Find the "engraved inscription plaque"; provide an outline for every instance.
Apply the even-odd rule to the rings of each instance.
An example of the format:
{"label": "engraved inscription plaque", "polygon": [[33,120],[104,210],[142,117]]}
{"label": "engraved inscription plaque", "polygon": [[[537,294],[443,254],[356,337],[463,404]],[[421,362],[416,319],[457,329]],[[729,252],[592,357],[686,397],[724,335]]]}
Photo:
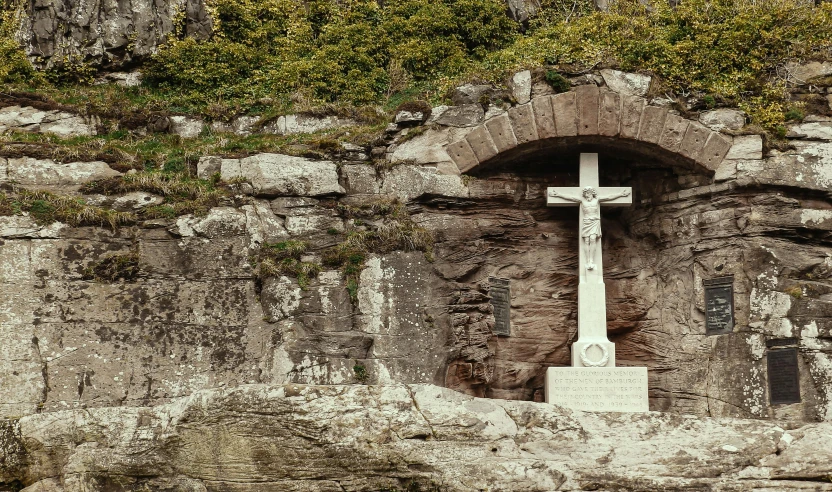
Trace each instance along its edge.
{"label": "engraved inscription plaque", "polygon": [[781,404],[798,403],[801,401],[799,379],[798,356],[797,347],[791,348],[782,348],[768,351],[767,358],[767,365],[770,395],[770,403],[773,405]]}
{"label": "engraved inscription plaque", "polygon": [[595,368],[573,367],[551,367],[547,369],[545,382],[546,402],[580,410],[589,411],[644,412],[649,411],[647,367],[611,367]]}
{"label": "engraved inscription plaque", "polygon": [[495,335],[510,336],[510,291],[509,280],[495,277],[489,277],[490,286],[490,290],[489,294],[495,319],[494,331]]}
{"label": "engraved inscription plaque", "polygon": [[729,333],[733,332],[734,320],[733,281],[733,276],[726,276],[717,278],[704,280],[705,294],[705,312],[706,320],[705,327],[707,335],[715,335]]}

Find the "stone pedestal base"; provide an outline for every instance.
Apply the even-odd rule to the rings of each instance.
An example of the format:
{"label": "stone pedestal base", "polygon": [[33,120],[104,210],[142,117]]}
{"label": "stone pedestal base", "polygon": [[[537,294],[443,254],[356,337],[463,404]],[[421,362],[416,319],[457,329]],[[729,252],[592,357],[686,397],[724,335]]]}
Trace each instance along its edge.
{"label": "stone pedestal base", "polygon": [[547,369],[545,381],[545,396],[546,402],[578,410],[587,411],[643,412],[649,411],[647,367],[599,367],[595,368],[579,367],[552,367]]}

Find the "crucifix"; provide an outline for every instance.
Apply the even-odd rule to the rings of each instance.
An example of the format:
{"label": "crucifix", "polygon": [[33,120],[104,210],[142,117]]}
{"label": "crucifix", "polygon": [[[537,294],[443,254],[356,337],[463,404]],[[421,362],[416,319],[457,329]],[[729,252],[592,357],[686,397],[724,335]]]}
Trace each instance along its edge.
{"label": "crucifix", "polygon": [[582,153],[580,157],[580,170],[579,187],[551,187],[547,189],[547,205],[551,207],[579,206],[579,229],[580,233],[579,258],[578,323],[578,340],[572,345],[572,367],[615,367],[615,348],[613,343],[608,340],[606,328],[606,312],[602,262],[600,211],[601,206],[627,206],[632,204],[631,188],[623,187],[599,187],[598,154]]}

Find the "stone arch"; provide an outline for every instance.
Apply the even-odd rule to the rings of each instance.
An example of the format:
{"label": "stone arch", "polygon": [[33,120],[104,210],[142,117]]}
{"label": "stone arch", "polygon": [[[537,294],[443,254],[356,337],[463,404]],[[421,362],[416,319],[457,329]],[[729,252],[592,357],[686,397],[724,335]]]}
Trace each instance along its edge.
{"label": "stone arch", "polygon": [[499,156],[510,155],[528,148],[561,142],[600,143],[616,148],[633,148],[636,143],[640,153],[647,153],[683,161],[712,176],[728,153],[732,145],[732,139],[709,129],[698,122],[681,117],[666,107],[650,105],[644,97],[624,95],[592,85],[583,85],[572,91],[554,95],[537,97],[477,126],[462,139],[447,145],[445,149],[461,173],[470,173],[495,160]]}

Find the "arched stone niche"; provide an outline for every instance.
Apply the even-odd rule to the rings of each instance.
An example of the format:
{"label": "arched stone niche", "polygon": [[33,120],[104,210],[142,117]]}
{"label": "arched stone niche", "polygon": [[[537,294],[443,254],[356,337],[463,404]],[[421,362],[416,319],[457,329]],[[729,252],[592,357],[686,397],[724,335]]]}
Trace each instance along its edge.
{"label": "arched stone niche", "polygon": [[731,148],[732,142],[724,136],[707,128],[698,122],[685,119],[665,107],[647,105],[645,98],[623,95],[593,86],[580,86],[573,91],[552,96],[537,97],[527,104],[516,106],[504,114],[476,126],[465,138],[447,145],[446,151],[462,173],[474,172],[494,159],[514,158],[528,152],[563,144],[558,140],[575,141],[579,143],[601,143],[607,147],[653,155],[663,161],[683,162],[714,174]]}
{"label": "arched stone niche", "polygon": [[[714,175],[731,148],[732,140],[664,107],[648,106],[643,98],[623,95],[584,85],[569,93],[540,97],[487,121],[445,148],[461,172],[477,177],[469,181],[470,197],[466,212],[450,212],[439,248],[437,270],[447,282],[454,345],[445,377],[447,387],[479,396],[514,399],[540,399],[546,366],[569,365],[569,350],[577,330],[577,213],[571,209],[547,209],[543,197],[546,186],[577,186],[579,152],[599,152],[602,186],[633,186],[634,206],[602,213],[604,257],[609,336],[617,345],[618,364],[649,367],[651,410],[760,418],[768,414],[762,335],[750,327],[752,278],[763,269],[765,247],[743,231],[750,205],[761,198],[759,190],[738,187],[734,181],[715,183]],[[712,338],[705,335],[702,279],[729,274],[736,276],[736,329],[730,334]],[[512,287],[512,336],[492,336],[486,281],[491,275],[510,279]]]}

